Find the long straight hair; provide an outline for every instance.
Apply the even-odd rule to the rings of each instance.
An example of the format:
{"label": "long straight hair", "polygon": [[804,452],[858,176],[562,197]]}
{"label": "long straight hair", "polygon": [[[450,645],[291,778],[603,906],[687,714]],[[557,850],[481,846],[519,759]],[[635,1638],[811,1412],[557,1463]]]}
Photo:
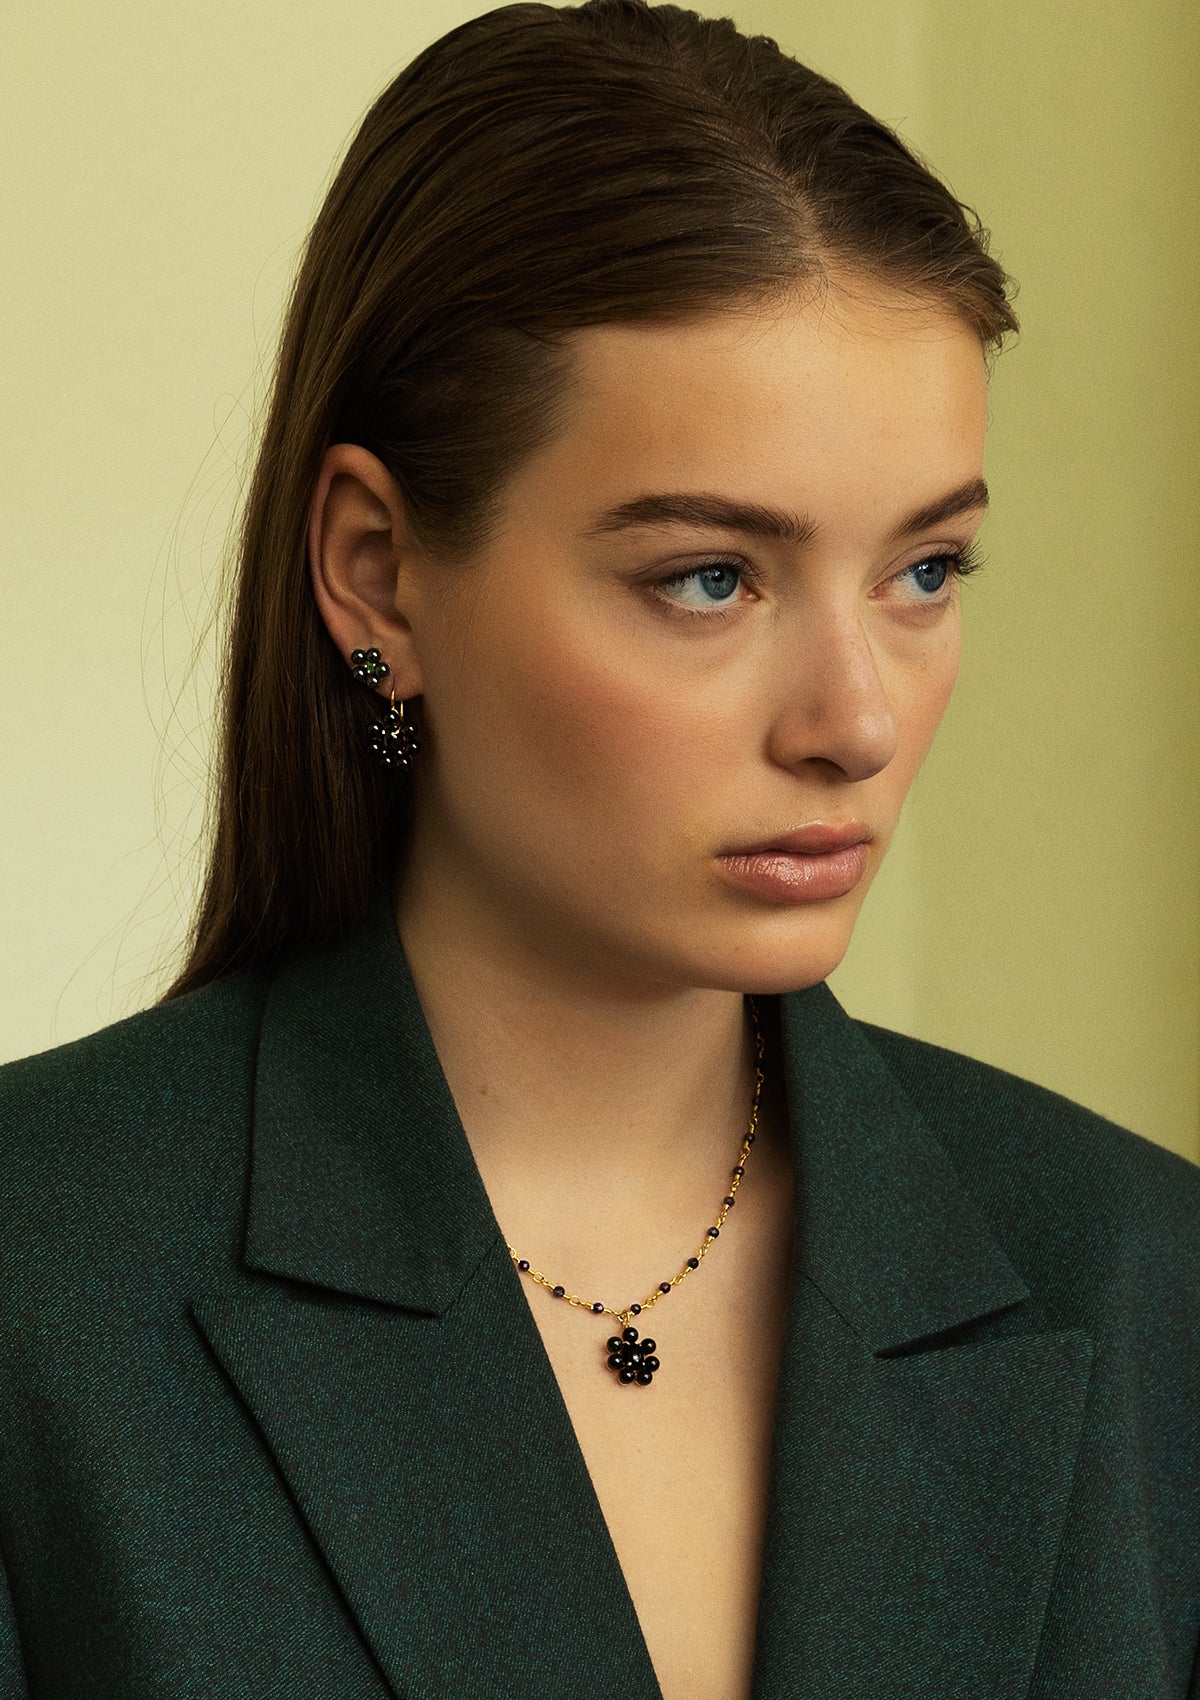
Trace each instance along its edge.
{"label": "long straight hair", "polygon": [[833,267],[853,270],[954,310],[977,331],[989,359],[1016,324],[1009,282],[978,219],[887,126],[765,36],[743,36],[731,21],[644,0],[590,0],[574,8],[527,2],[499,7],[450,31],[421,52],[376,99],[349,147],[310,232],[286,312],[266,423],[243,514],[221,670],[218,754],[209,797],[207,866],[181,969],[159,1003],[341,932],[394,872],[410,824],[403,790],[363,760],[364,732],[379,708],[351,673],[319,614],[310,579],[305,532],[325,449],[342,440],[371,449],[398,482],[416,541],[434,562],[467,559],[488,546],[507,479],[555,432],[571,387],[570,332],[607,321],[676,320],[817,287]]}

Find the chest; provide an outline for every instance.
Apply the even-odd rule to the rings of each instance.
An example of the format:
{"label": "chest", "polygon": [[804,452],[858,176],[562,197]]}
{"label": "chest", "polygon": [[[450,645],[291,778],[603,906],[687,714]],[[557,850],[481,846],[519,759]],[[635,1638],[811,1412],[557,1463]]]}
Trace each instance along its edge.
{"label": "chest", "polygon": [[607,1317],[593,1329],[587,1315],[554,1303],[531,1303],[630,1594],[665,1700],[745,1700],[750,1695],[778,1368],[787,1306],[791,1217],[781,1190],[775,1219],[760,1219],[758,1238],[718,1274],[714,1260],[638,1320],[642,1334],[656,1339],[661,1366],[650,1386],[622,1385],[604,1365],[603,1339],[619,1326]]}

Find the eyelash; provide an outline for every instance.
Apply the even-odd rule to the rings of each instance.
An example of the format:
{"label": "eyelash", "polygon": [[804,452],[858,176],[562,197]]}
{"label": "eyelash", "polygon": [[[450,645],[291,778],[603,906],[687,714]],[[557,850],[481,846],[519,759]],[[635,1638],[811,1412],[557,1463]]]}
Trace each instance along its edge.
{"label": "eyelash", "polygon": [[[684,584],[706,571],[719,567],[733,570],[753,587],[758,582],[756,573],[741,560],[730,558],[714,558],[686,571],[655,581],[648,588],[672,613],[688,618],[711,620],[724,616],[736,603],[714,604],[711,610],[693,608],[678,602],[665,594],[662,587]],[[920,568],[935,562],[945,564],[953,580],[961,581],[984,566],[984,558],[975,543],[962,550],[944,550],[918,560],[894,575],[897,580],[907,577]],[[942,606],[951,599],[947,596],[920,599],[916,606]]]}

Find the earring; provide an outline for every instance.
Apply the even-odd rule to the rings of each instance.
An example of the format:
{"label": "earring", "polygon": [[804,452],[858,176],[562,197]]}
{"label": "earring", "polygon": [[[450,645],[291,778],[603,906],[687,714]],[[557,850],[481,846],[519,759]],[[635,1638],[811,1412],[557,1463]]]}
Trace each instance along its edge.
{"label": "earring", "polygon": [[376,648],[365,650],[358,648],[352,651],[350,662],[352,677],[374,689],[390,671],[387,664],[381,661],[380,651]]}
{"label": "earring", "polygon": [[368,748],[385,769],[409,769],[420,747],[411,722],[405,722],[403,699],[397,710],[394,683],[391,692],[391,704],[381,723],[376,722],[371,725],[368,736]]}
{"label": "earring", "polygon": [[[373,722],[368,729],[367,746],[369,753],[387,770],[408,770],[411,766],[420,746],[411,722],[405,722],[403,699],[397,709],[393,681],[390,705],[382,721]],[[387,663],[382,661],[377,648],[367,650],[357,649],[352,652],[350,665],[353,677],[373,689],[390,671]]]}

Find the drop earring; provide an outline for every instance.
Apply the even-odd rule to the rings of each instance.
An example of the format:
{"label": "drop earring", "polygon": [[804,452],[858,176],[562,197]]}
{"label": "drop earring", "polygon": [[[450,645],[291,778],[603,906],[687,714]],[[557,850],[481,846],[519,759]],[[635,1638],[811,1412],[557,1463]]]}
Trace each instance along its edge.
{"label": "drop earring", "polygon": [[[397,708],[393,681],[390,705],[382,720],[371,723],[367,735],[367,750],[380,766],[389,771],[410,769],[420,747],[412,723],[405,721],[403,698]],[[372,690],[391,672],[387,663],[382,661],[379,650],[372,648],[367,650],[355,649],[350,658],[352,676]]]}

